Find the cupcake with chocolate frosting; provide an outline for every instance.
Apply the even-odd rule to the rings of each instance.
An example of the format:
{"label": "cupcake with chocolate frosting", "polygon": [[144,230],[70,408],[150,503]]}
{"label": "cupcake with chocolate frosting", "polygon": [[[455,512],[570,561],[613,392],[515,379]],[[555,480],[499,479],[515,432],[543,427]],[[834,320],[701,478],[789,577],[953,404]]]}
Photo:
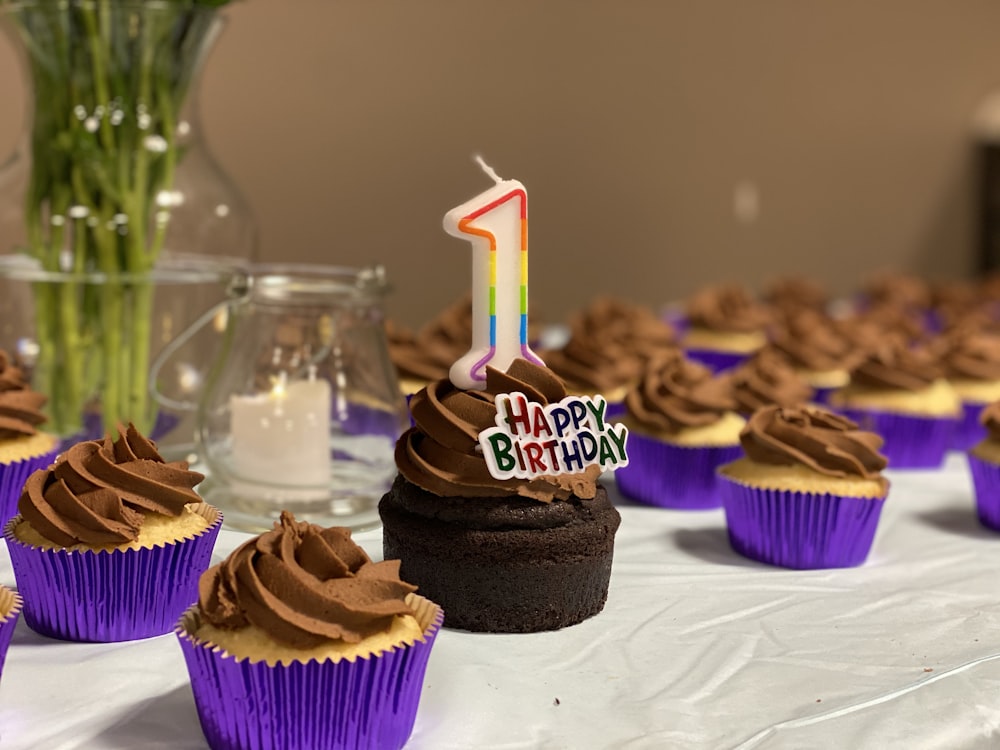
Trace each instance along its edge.
{"label": "cupcake with chocolate frosting", "polygon": [[817,311],[802,311],[795,316],[787,319],[774,336],[769,346],[781,353],[795,370],[816,392],[814,397],[817,402],[824,403],[835,389],[843,387],[849,382],[851,368],[858,363],[864,355],[863,351],[838,330],[832,319]]}
{"label": "cupcake with chocolate frosting", "polygon": [[416,587],[399,578],[399,561],[373,562],[345,528],[325,528],[296,520],[285,511],[272,530],[250,540],[200,577],[198,602],[183,615],[176,631],[186,660],[202,728],[211,747],[270,748],[303,747],[402,748],[413,729],[428,657],[443,619],[442,608],[415,593]]}
{"label": "cupcake with chocolate frosting", "polygon": [[636,382],[644,363],[662,353],[676,349],[676,336],[673,328],[647,308],[610,297],[599,297],[571,319],[569,338],[561,348],[540,352],[547,367],[563,380],[571,395],[603,396],[608,403],[608,418],[614,418],[624,412],[623,396]]}
{"label": "cupcake with chocolate frosting", "polygon": [[598,480],[600,468],[554,449],[538,459],[543,462],[530,478],[495,478],[479,443],[479,434],[497,425],[498,398],[520,392],[531,409],[558,404],[568,396],[562,381],[546,368],[517,358],[504,373],[488,367],[485,390],[464,390],[445,380],[436,381],[413,397],[410,409],[416,424],[397,442],[396,461],[400,475],[378,506],[383,524],[383,557],[401,560],[401,575],[447,611],[449,627],[488,632],[537,632],[572,625],[600,612],[607,598],[615,534],[621,519]]}
{"label": "cupcake with chocolate frosting", "polygon": [[0,678],[2,678],[3,667],[10,642],[15,629],[22,605],[21,597],[16,593],[0,585]]}
{"label": "cupcake with chocolate frosting", "polygon": [[940,466],[950,443],[961,410],[960,401],[954,390],[945,378],[938,350],[930,346],[910,346],[897,339],[889,339],[852,370],[849,384],[830,395],[830,406],[868,429],[877,433],[885,439],[884,451],[892,469],[907,468],[934,468]]}
{"label": "cupcake with chocolate frosting", "polygon": [[767,309],[753,297],[749,290],[739,284],[723,284],[702,289],[687,300],[686,305],[687,330],[681,344],[687,356],[705,364],[717,372],[742,363],[767,342],[767,329],[770,319]]}
{"label": "cupcake with chocolate frosting", "polygon": [[709,368],[675,353],[651,362],[645,369],[638,385],[626,394],[626,414],[620,421],[629,428],[629,464],[614,473],[621,495],[642,503],[666,508],[705,509],[718,507],[721,503],[715,469],[739,455],[739,433],[745,422],[736,412],[738,405],[727,376],[713,374]]}
{"label": "cupcake with chocolate frosting", "polygon": [[995,401],[983,407],[979,418],[987,436],[968,451],[967,456],[972,476],[977,513],[979,520],[984,526],[1000,532],[1000,401]]}
{"label": "cupcake with chocolate frosting", "polygon": [[952,438],[951,447],[956,450],[965,451],[978,443],[986,437],[986,431],[979,418],[982,411],[989,404],[1000,399],[1000,333],[993,333],[982,330],[960,328],[946,335],[942,359],[945,377],[962,401],[962,415],[957,424]]}
{"label": "cupcake with chocolate frosting", "polygon": [[890,483],[880,474],[888,462],[880,452],[882,437],[859,428],[856,422],[818,407],[766,407],[756,411],[749,419],[739,438],[745,456],[719,468],[729,538],[734,550],[747,557],[778,566],[801,569],[859,566],[868,556]]}
{"label": "cupcake with chocolate frosting", "polygon": [[736,411],[744,416],[748,416],[758,409],[768,405],[797,406],[811,401],[814,395],[814,390],[792,367],[787,358],[775,348],[765,347],[744,364],[726,373],[736,404]]}
{"label": "cupcake with chocolate frosting", "polygon": [[0,349],[0,524],[4,523],[16,513],[17,500],[26,479],[33,471],[49,465],[57,456],[60,438],[37,429],[47,420],[41,411],[47,400],[45,396],[31,389],[21,369],[13,364],[6,352]]}
{"label": "cupcake with chocolate frosting", "polygon": [[19,590],[25,598],[24,618],[29,627],[44,635],[74,641],[123,641],[169,633],[179,614],[195,599],[198,576],[207,567],[222,518],[217,509],[202,502],[193,488],[204,476],[188,470],[186,462],[165,463],[152,442],[130,425],[117,436],[75,444],[50,467],[36,471],[28,478],[18,504],[19,514],[9,521],[4,532]]}

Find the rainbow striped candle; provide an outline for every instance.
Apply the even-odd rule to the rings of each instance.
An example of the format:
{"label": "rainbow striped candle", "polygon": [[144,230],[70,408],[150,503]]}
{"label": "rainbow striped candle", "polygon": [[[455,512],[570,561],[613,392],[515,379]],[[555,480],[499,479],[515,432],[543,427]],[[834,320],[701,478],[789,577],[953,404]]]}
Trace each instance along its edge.
{"label": "rainbow striped candle", "polygon": [[518,181],[502,179],[478,156],[478,162],[495,183],[493,187],[450,211],[444,217],[445,232],[472,243],[472,343],[470,351],[452,365],[449,376],[456,388],[481,389],[485,387],[486,365],[503,371],[517,357],[543,364],[529,347],[527,326],[528,284],[527,199],[525,187]]}

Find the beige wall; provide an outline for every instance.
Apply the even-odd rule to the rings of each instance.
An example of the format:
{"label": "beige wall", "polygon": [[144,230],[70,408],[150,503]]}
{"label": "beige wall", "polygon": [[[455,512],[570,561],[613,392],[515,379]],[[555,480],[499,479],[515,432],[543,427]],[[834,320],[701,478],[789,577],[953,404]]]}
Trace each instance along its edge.
{"label": "beige wall", "polygon": [[[972,269],[974,238],[973,175],[968,123],[980,99],[1000,83],[1000,3],[990,0],[520,0],[242,0],[229,8],[230,24],[209,63],[202,90],[206,132],[219,159],[242,187],[260,220],[262,258],[355,264],[381,259],[396,284],[389,312],[413,321],[423,321],[469,286],[468,246],[442,233],[442,214],[490,184],[470,159],[480,151],[502,174],[525,182],[531,199],[531,297],[552,320],[604,291],[659,305],[711,280],[739,279],[756,286],[780,271],[815,274],[841,293],[871,270],[893,265],[939,277],[957,277]],[[0,152],[12,146],[23,107],[23,93],[8,48],[0,46]],[[741,182],[756,187],[760,209],[754,221],[740,221],[734,213],[734,191]]]}

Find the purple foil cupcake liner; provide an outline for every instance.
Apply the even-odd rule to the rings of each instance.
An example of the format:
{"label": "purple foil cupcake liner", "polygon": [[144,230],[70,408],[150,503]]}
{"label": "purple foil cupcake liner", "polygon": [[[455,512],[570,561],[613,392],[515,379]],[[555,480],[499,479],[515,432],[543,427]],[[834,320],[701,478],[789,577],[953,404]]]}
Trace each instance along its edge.
{"label": "purple foil cupcake liner", "polygon": [[428,659],[444,616],[440,607],[412,593],[408,599],[424,629],[423,639],[369,657],[347,660],[268,665],[265,661],[238,660],[214,645],[197,641],[193,635],[201,622],[196,606],[184,614],[176,630],[189,672],[194,698],[203,732],[212,750],[339,750],[344,749],[397,750],[405,744],[413,729]]}
{"label": "purple foil cupcake liner", "polygon": [[3,667],[6,655],[22,606],[22,601],[19,595],[3,587],[0,587],[0,612],[6,612],[6,616],[0,617],[0,677],[2,677]]}
{"label": "purple foil cupcake liner", "polygon": [[838,387],[830,387],[812,386],[814,391],[812,402],[820,405],[827,406],[829,405],[829,400],[832,393],[839,389]]}
{"label": "purple foil cupcake liner", "polygon": [[815,569],[853,567],[862,564],[870,551],[885,498],[866,498],[766,489],[747,486],[722,476],[721,480],[723,501],[730,542],[733,549],[743,556],[773,565],[796,569]]}
{"label": "purple foil cupcake liner", "polygon": [[46,468],[54,462],[59,452],[58,448],[44,454],[1,465],[0,466],[0,527],[17,514],[17,504],[27,478],[36,470]]}
{"label": "purple foil cupcake liner", "polygon": [[202,503],[194,509],[211,524],[195,537],[151,548],[106,551],[47,549],[25,544],[16,537],[13,529],[22,519],[17,515],[5,527],[4,532],[18,588],[24,599],[23,615],[28,626],[42,635],[69,641],[108,642],[135,640],[172,632],[180,614],[198,599],[198,579],[209,563],[222,521],[222,514],[212,506]]}
{"label": "purple foil cupcake liner", "polygon": [[735,368],[744,363],[752,356],[753,352],[746,353],[690,348],[685,348],[684,352],[687,357],[706,366],[716,373]]}
{"label": "purple foil cupcake liner", "polygon": [[605,420],[617,419],[625,416],[627,411],[624,401],[617,402],[607,402],[605,416]]}
{"label": "purple foil cupcake liner", "polygon": [[977,515],[982,525],[1000,532],[1000,466],[983,460],[972,454],[967,455],[973,481]]}
{"label": "purple foil cupcake liner", "polygon": [[632,431],[628,439],[629,464],[615,471],[615,480],[622,495],[638,502],[665,508],[686,509],[711,509],[721,507],[720,482],[716,473],[717,467],[743,456],[740,445],[695,447],[673,445]]}
{"label": "purple foil cupcake liner", "polygon": [[961,451],[967,451],[987,437],[987,430],[979,421],[979,417],[986,404],[975,402],[963,402],[962,415],[956,423],[950,446],[952,450]]}
{"label": "purple foil cupcake liner", "polygon": [[872,431],[882,436],[885,442],[880,451],[888,460],[888,469],[919,469],[940,467],[951,443],[957,419],[947,417],[930,417],[842,407],[836,410],[857,423],[862,430]]}

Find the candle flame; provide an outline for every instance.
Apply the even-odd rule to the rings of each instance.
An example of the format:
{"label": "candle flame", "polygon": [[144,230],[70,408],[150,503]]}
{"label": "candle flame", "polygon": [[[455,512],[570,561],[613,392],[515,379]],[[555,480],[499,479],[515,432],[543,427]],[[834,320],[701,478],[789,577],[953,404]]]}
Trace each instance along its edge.
{"label": "candle flame", "polygon": [[495,170],[488,164],[485,161],[482,156],[477,154],[474,159],[488,176],[497,184],[501,184],[502,180],[497,174]]}
{"label": "candle flame", "polygon": [[277,377],[271,376],[270,378],[272,386],[270,394],[272,398],[281,399],[287,395],[287,373],[282,370]]}

